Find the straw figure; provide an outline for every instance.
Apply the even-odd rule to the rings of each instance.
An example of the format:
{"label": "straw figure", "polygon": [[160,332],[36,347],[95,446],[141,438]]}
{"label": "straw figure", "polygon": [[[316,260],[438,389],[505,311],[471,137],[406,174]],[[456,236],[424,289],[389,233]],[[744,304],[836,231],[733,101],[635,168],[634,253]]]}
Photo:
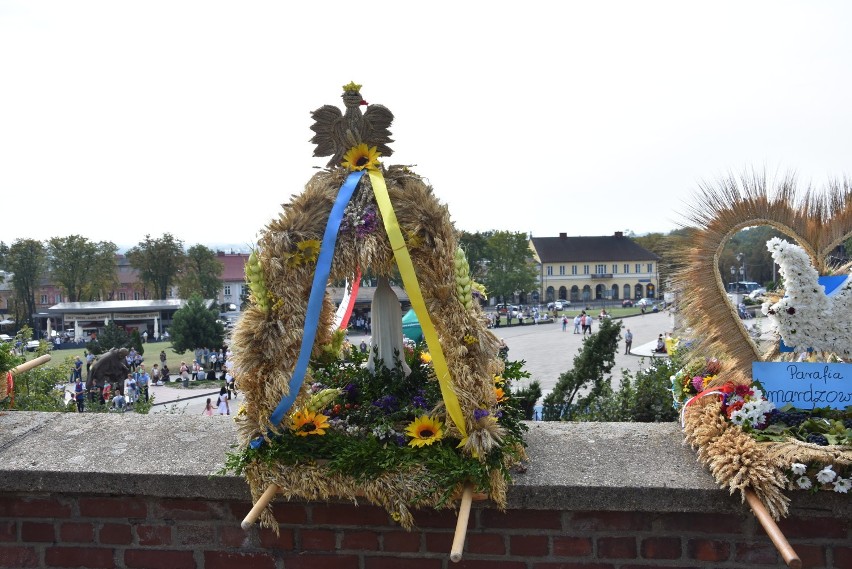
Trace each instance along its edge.
{"label": "straw figure", "polygon": [[[243,448],[229,459],[230,468],[245,475],[255,501],[273,487],[286,498],[365,500],[384,507],[396,521],[409,529],[414,523],[410,507],[451,507],[466,484],[491,498],[498,507],[505,507],[509,468],[524,457],[520,421],[511,422],[513,414],[502,385],[503,362],[498,356],[499,341],[487,330],[480,306],[469,299],[476,283],[465,282],[466,261],[460,263],[457,237],[446,206],[440,203],[425,180],[404,166],[381,166],[376,158],[390,154],[388,128],[393,116],[385,107],[372,106],[362,115],[360,85],[344,85],[345,114],[328,104],[314,112],[316,155],[332,155],[328,169],[316,173],[264,230],[246,268],[252,302],[233,332],[235,372],[245,399],[237,418]],[[397,269],[423,327],[428,345],[414,349],[387,347],[370,369],[352,363],[341,332],[333,327],[336,307],[325,290],[330,281],[351,281],[361,272],[392,280]],[[391,313],[387,334],[400,335],[387,345],[402,347],[399,302],[389,297],[373,317]],[[449,479],[437,464],[443,459],[454,461],[470,474]],[[369,469],[384,460],[400,462],[379,470],[348,472],[344,463]],[[259,518],[266,527],[278,528],[267,506]],[[418,414],[402,419],[408,400],[413,400]],[[392,352],[406,365],[396,366]],[[342,374],[359,379],[340,381]],[[345,463],[349,455],[362,458]]]}
{"label": "straw figure", "polygon": [[[694,346],[690,352],[697,360],[711,357],[720,359],[721,369],[705,390],[708,396],[699,396],[684,412],[686,441],[698,450],[698,459],[709,468],[718,483],[732,493],[754,491],[775,519],[786,515],[789,501],[782,490],[796,487],[790,482],[789,473],[792,463],[832,465],[837,469],[852,466],[852,445],[818,445],[791,438],[783,441],[759,442],[722,414],[725,387],[750,386],[752,382],[752,362],[782,361],[776,342],[769,350],[762,350],[742,324],[735,307],[727,298],[723,281],[718,269],[720,256],[727,241],[740,230],[754,226],[770,226],[789,237],[804,250],[817,272],[849,273],[849,267],[832,267],[828,260],[830,252],[852,234],[852,186],[847,182],[832,186],[824,195],[809,191],[803,198],[796,194],[794,179],[786,178],[772,191],[762,177],[728,178],[714,187],[704,187],[689,215],[689,225],[695,227],[682,254],[682,269],[676,277],[677,289],[683,291],[680,306],[687,326],[693,328]],[[780,292],[766,304],[769,314],[785,292]],[[811,357],[831,361],[834,354],[822,353]],[[814,287],[813,294],[824,294],[821,288]],[[835,314],[834,318],[848,319],[848,315]],[[851,346],[847,345],[839,353],[848,352]],[[806,345],[809,340],[798,338]]]}

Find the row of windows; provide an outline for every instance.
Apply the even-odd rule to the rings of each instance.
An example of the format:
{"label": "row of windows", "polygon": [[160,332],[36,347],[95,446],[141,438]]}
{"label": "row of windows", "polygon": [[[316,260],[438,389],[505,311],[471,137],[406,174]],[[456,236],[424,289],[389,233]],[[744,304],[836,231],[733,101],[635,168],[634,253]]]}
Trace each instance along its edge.
{"label": "row of windows", "polygon": [[545,296],[548,302],[555,300],[556,298],[574,301],[583,301],[604,299],[619,300],[620,298],[627,299],[633,298],[638,299],[644,297],[654,298],[656,293],[656,287],[652,284],[643,285],[638,283],[632,286],[628,284],[624,284],[621,288],[615,284],[610,287],[602,284],[598,284],[592,289],[591,285],[586,285],[581,288],[575,285],[570,288],[570,290],[563,286],[557,290],[552,287],[548,287],[546,291]]}
{"label": "row of windows", "polygon": [[[49,294],[42,294],[40,297],[40,304],[45,305],[49,303]],[[224,285],[224,296],[230,299],[231,293],[231,285]],[[118,292],[118,296],[117,300],[123,301],[128,300],[128,296],[126,292]],[[62,294],[55,294],[53,303],[57,304],[62,302]],[[133,292],[133,300],[142,300],[141,292]]]}
{"label": "row of windows", "polygon": [[[607,264],[596,264],[594,274],[607,274]],[[622,266],[622,274],[630,274],[630,264],[625,262]],[[642,263],[634,263],[634,273],[642,273]],[[566,276],[566,265],[559,265],[559,276]],[[619,274],[618,269],[618,263],[611,264],[611,274]],[[646,264],[646,273],[654,273],[653,262]],[[547,276],[553,276],[553,265],[547,265],[546,270]],[[582,266],[584,275],[590,274],[590,265],[586,264]],[[571,275],[578,275],[578,265],[571,265]]]}

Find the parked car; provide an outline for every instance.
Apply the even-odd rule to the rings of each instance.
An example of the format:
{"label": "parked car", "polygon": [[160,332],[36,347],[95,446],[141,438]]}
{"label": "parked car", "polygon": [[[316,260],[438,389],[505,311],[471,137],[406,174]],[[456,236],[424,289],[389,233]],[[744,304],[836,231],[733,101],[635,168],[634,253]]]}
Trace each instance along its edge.
{"label": "parked car", "polygon": [[566,310],[571,304],[572,303],[568,300],[564,299],[559,299],[554,302],[554,306],[553,307],[557,310]]}
{"label": "parked car", "polygon": [[40,345],[40,341],[38,340],[31,340],[26,343],[26,350],[30,352],[34,352],[38,349]]}
{"label": "parked car", "polygon": [[635,302],[634,306],[641,307],[649,308],[654,306],[658,301],[655,299],[646,297],[639,300]]}
{"label": "parked car", "polygon": [[622,302],[622,307],[633,307],[634,305],[633,301],[630,299],[624,299]]}
{"label": "parked car", "polygon": [[766,294],[767,290],[765,287],[760,287],[750,292],[748,296],[753,300],[757,299],[757,298]]}

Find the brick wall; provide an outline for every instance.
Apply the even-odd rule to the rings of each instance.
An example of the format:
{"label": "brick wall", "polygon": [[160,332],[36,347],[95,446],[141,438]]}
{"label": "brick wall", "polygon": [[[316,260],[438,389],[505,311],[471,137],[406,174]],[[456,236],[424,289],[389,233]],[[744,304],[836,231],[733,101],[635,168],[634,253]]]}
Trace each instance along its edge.
{"label": "brick wall", "polygon": [[[109,568],[291,569],[452,569],[625,569],[647,567],[711,567],[726,568],[783,567],[777,553],[753,517],[742,513],[661,513],[597,511],[516,510],[503,513],[475,503],[471,516],[463,561],[456,565],[448,560],[456,516],[451,512],[419,511],[415,515],[419,528],[409,533],[391,522],[382,508],[345,504],[283,503],[273,506],[281,527],[278,537],[270,530],[241,531],[239,524],[251,505],[246,501],[104,496],[55,493],[38,495],[0,490],[0,568],[58,567]],[[807,567],[852,569],[852,524],[848,518],[806,517],[795,514],[779,524]]]}

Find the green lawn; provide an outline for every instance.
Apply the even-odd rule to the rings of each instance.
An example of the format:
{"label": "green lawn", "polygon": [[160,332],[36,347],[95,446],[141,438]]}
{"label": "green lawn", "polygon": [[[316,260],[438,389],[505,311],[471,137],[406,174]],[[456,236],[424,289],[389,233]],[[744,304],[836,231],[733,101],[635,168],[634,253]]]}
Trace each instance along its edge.
{"label": "green lawn", "polygon": [[[177,375],[181,360],[190,363],[194,358],[193,352],[186,352],[183,354],[177,354],[171,350],[171,342],[167,341],[143,343],[143,362],[149,372],[154,363],[160,364],[159,355],[161,351],[165,351],[167,358],[166,362],[170,371],[170,375],[172,379]],[[71,349],[53,350],[49,353],[52,357],[51,361],[44,365],[48,367],[54,367],[59,365],[69,358],[73,361],[74,356],[79,356],[85,362],[84,352],[86,347],[82,346],[77,349]],[[27,361],[36,358],[36,352],[25,352]]]}

